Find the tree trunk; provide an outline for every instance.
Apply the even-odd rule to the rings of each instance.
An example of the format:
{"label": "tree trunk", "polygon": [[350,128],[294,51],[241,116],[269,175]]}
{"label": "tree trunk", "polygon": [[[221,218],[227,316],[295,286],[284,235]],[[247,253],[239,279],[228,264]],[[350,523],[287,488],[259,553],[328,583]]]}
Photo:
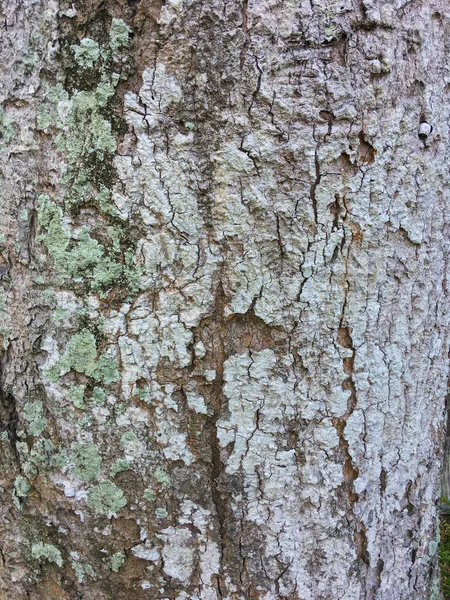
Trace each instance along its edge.
{"label": "tree trunk", "polygon": [[436,516],[448,366],[449,330],[448,282],[449,220],[448,117],[450,85],[450,8],[445,0],[140,0],[3,0],[0,48],[1,270],[0,322],[3,350],[1,362],[0,523],[2,599],[353,600],[427,600],[439,597]]}

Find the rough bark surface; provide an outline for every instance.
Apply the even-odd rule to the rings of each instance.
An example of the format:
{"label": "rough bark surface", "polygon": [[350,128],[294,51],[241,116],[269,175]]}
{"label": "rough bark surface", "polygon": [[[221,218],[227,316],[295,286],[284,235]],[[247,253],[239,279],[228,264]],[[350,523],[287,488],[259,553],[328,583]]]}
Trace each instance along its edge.
{"label": "rough bark surface", "polygon": [[[3,0],[1,5],[0,173],[2,218],[0,224],[1,429],[0,438],[0,599],[97,599],[426,600],[439,597],[436,561],[436,508],[449,349],[448,264],[449,238],[449,178],[450,10],[445,0],[127,0]],[[418,138],[418,126],[425,119],[434,129],[425,142]]]}

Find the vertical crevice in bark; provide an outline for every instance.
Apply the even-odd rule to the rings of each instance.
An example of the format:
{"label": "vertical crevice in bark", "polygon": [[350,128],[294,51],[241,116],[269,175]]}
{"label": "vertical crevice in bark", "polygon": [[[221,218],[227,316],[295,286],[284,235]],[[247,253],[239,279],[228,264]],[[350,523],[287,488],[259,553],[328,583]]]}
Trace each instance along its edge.
{"label": "vertical crevice in bark", "polygon": [[367,529],[365,525],[354,513],[354,507],[360,496],[355,492],[354,483],[359,475],[359,468],[355,465],[349,449],[349,445],[345,433],[346,426],[357,405],[357,394],[354,377],[354,368],[356,349],[352,337],[352,330],[345,317],[350,291],[349,263],[353,245],[360,240],[360,227],[351,222],[350,227],[352,233],[345,258],[344,293],[341,316],[337,333],[337,343],[343,348],[350,351],[351,355],[343,358],[343,371],[347,376],[342,385],[342,389],[350,392],[346,412],[340,417],[332,420],[338,434],[340,447],[343,459],[343,469],[344,487],[347,491],[348,505],[348,516],[349,522],[354,529],[353,538],[356,548],[356,559],[363,562],[367,568],[370,561],[367,550],[368,542],[366,533]]}
{"label": "vertical crevice in bark", "polygon": [[317,146],[314,152],[314,158],[315,178],[311,185],[310,190],[310,197],[312,205],[314,218],[314,222],[317,227],[318,223],[318,212],[316,194],[316,190],[321,180],[320,162],[319,157],[319,152],[320,144],[317,142]]}
{"label": "vertical crevice in bark", "polygon": [[248,0],[242,0],[242,20],[241,27],[243,32],[245,36],[245,41],[242,47],[240,58],[240,70],[242,71],[244,67],[247,53],[250,41],[248,30]]}
{"label": "vertical crevice in bark", "polygon": [[217,577],[217,589],[220,597],[222,597],[222,588],[224,584],[224,565],[227,543],[227,499],[225,494],[224,467],[221,458],[221,453],[217,431],[217,422],[223,413],[223,387],[224,363],[226,359],[225,340],[226,330],[222,325],[224,317],[225,296],[221,282],[217,288],[215,308],[212,318],[216,326],[213,330],[213,343],[212,364],[216,372],[215,379],[212,386],[210,398],[210,406],[213,414],[207,418],[205,428],[211,453],[211,494],[217,517],[220,549],[220,571]]}
{"label": "vertical crevice in bark", "polygon": [[4,373],[9,356],[8,348],[3,354],[0,360],[0,432],[4,432],[7,434],[11,451],[20,470],[20,459],[17,447],[18,436],[17,434],[19,418],[16,400],[13,394],[5,388],[5,380]]}

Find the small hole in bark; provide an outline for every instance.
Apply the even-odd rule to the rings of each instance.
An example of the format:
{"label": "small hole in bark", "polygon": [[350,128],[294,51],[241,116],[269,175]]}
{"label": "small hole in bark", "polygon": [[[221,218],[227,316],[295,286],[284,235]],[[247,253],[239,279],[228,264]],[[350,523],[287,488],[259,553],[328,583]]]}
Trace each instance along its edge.
{"label": "small hole in bark", "polygon": [[359,139],[358,156],[360,162],[368,163],[370,164],[374,163],[375,159],[376,151],[370,143],[365,139],[365,135],[362,130],[359,135]]}
{"label": "small hole in bark", "polygon": [[334,115],[331,111],[325,110],[321,110],[319,113],[320,117],[326,121],[331,121],[335,119]]}

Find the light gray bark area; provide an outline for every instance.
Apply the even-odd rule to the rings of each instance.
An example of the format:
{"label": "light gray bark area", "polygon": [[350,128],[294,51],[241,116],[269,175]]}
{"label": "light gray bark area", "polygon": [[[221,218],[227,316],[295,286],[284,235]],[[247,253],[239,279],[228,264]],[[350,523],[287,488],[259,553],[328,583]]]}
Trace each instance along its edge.
{"label": "light gray bark area", "polygon": [[[436,509],[448,371],[449,327],[448,295],[450,10],[444,1],[168,0],[162,7],[159,2],[39,2],[3,1],[4,22],[0,44],[1,262],[0,328],[5,342],[1,365],[1,598],[236,600],[401,600],[438,598]],[[417,137],[423,119],[434,127],[425,143]]]}

